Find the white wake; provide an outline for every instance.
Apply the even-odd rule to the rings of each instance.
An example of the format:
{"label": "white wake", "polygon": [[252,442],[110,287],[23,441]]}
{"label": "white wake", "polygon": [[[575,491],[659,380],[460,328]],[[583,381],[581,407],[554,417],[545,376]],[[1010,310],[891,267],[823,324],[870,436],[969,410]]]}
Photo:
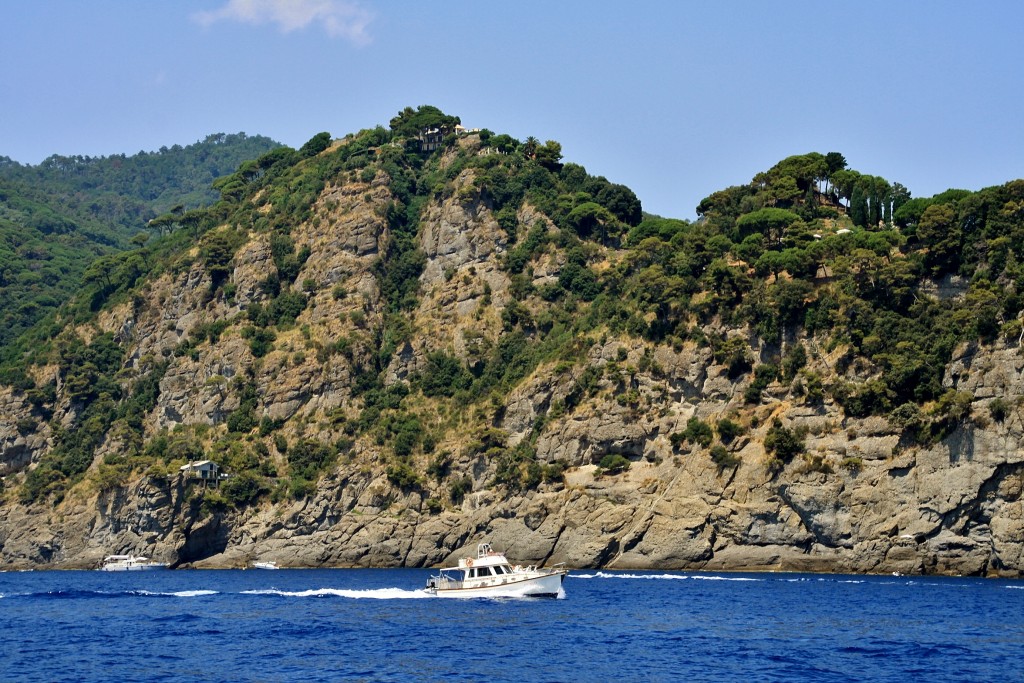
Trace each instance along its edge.
{"label": "white wake", "polygon": [[760,578],[703,575],[673,574],[642,574],[620,573],[609,573],[600,571],[592,574],[569,573],[568,578],[585,579],[622,579],[645,580],[696,580],[719,581],[756,582],[765,580]]}
{"label": "white wake", "polygon": [[253,595],[269,595],[285,597],[339,597],[355,599],[379,599],[383,600],[396,599],[416,599],[432,597],[423,591],[394,588],[368,589],[360,590],[321,588],[301,591],[284,591],[276,589],[266,589],[242,591],[242,594]]}
{"label": "white wake", "polygon": [[135,591],[136,594],[146,596],[183,597],[181,598],[199,597],[219,594],[219,591],[209,590],[191,590],[171,592],[154,592],[143,590]]}

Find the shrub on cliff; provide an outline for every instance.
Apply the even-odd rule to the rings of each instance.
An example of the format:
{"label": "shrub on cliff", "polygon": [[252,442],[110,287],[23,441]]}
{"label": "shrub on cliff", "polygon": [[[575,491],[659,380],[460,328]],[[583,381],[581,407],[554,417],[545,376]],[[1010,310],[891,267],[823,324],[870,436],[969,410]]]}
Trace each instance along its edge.
{"label": "shrub on cliff", "polygon": [[264,478],[250,472],[242,472],[226,480],[221,487],[223,495],[228,502],[237,508],[256,502],[262,495],[269,493],[270,489]]}
{"label": "shrub on cliff", "polygon": [[710,455],[713,462],[717,465],[720,470],[722,469],[734,467],[740,464],[741,460],[737,455],[729,451],[721,444],[716,444],[710,450]]}
{"label": "shrub on cliff", "polygon": [[723,443],[729,443],[738,436],[743,433],[743,427],[736,422],[728,418],[724,418],[719,420],[716,427],[719,437]]}
{"label": "shrub on cliff", "polygon": [[466,494],[472,492],[473,486],[473,480],[468,476],[464,476],[452,482],[449,488],[449,496],[453,505],[460,505],[463,501]]}
{"label": "shrub on cliff", "polygon": [[699,445],[706,448],[711,444],[713,437],[713,432],[711,426],[707,423],[694,416],[688,420],[686,428],[682,434],[684,439],[695,445]]}
{"label": "shrub on cliff", "polygon": [[773,455],[784,463],[790,462],[792,458],[804,450],[804,445],[802,440],[794,430],[784,427],[779,419],[775,418],[764,439],[764,447],[767,452]]}
{"label": "shrub on cliff", "polygon": [[387,466],[386,474],[389,481],[394,485],[402,490],[419,489],[422,484],[422,479],[407,463],[398,463]]}
{"label": "shrub on cliff", "polygon": [[998,397],[989,402],[989,411],[992,419],[998,423],[1002,423],[1008,415],[1010,410],[1010,405],[1005,399]]}
{"label": "shrub on cliff", "polygon": [[473,379],[459,359],[442,351],[428,353],[426,365],[414,381],[425,395],[433,397],[440,396],[450,397],[463,390],[469,388]]}
{"label": "shrub on cliff", "polygon": [[598,467],[598,472],[612,475],[621,473],[630,467],[632,462],[620,454],[607,454],[601,460]]}
{"label": "shrub on cliff", "polygon": [[314,482],[324,470],[325,472],[334,462],[337,453],[327,445],[306,439],[302,439],[288,448],[287,458],[292,475]]}

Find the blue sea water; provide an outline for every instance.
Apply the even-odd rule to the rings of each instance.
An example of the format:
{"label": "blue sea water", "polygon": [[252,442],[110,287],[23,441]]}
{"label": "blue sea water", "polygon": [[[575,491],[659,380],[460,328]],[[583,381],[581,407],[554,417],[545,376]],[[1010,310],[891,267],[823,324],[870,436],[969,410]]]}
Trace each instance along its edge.
{"label": "blue sea water", "polygon": [[1024,681],[1024,581],[945,578],[575,571],[566,579],[563,599],[455,600],[432,598],[421,592],[428,570],[193,570],[132,573],[74,572],[0,572],[0,681],[15,681],[701,681]]}

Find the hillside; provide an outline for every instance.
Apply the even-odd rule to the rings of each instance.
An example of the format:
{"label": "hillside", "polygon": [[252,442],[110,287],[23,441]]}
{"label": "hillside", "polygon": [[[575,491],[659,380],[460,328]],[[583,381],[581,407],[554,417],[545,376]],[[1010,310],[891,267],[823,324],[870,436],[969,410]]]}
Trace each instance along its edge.
{"label": "hillside", "polygon": [[177,145],[151,153],[105,157],[51,156],[38,165],[23,165],[0,156],[0,348],[51,313],[78,288],[87,267],[96,257],[115,253],[145,241],[148,220],[181,206],[181,211],[211,204],[219,198],[210,185],[216,178],[233,173],[243,161],[257,157],[280,144],[261,136],[217,134],[185,147]]}
{"label": "hillside", "polygon": [[[560,144],[456,128],[457,118],[425,106],[337,141],[321,133],[300,149],[276,148],[215,183],[222,199],[206,210],[167,213],[155,221],[163,235],[143,247],[98,261],[81,294],[1,368],[9,386],[0,388],[0,470],[4,479],[0,557],[6,566],[87,566],[112,551],[137,551],[176,565],[237,566],[259,557],[294,566],[418,566],[440,563],[463,546],[486,537],[518,559],[590,566],[1021,575],[1024,564],[1021,321],[1024,182],[918,200],[898,184],[851,170],[840,153],[799,155],[702,201],[696,223],[644,215],[634,192],[562,159]],[[186,477],[180,467],[208,458],[229,475],[214,487]]]}

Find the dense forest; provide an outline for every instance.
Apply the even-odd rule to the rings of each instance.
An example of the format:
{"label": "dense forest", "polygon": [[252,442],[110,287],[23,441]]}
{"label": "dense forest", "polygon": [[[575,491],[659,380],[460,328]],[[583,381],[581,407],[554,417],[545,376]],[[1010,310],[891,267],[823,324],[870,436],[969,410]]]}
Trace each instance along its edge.
{"label": "dense forest", "polygon": [[215,179],[234,172],[239,164],[280,145],[267,137],[241,134],[214,134],[192,145],[163,148],[156,152],[104,157],[52,156],[37,165],[23,165],[0,156],[0,347],[9,342],[51,312],[77,289],[89,264],[98,257],[137,247],[145,241],[148,220],[172,210],[184,211],[213,203],[219,197],[211,186]]}
{"label": "dense forest", "polygon": [[[109,170],[118,193],[135,187],[160,215],[130,211],[155,229],[153,239],[125,252],[93,248],[104,256],[66,274],[83,288],[51,321],[9,344],[0,379],[29,394],[41,421],[53,411],[56,385],[37,382],[32,366],[54,364],[69,398],[78,406],[73,423],[54,427],[55,447],[24,481],[18,493],[25,502],[56,495],[83,477],[105,435],[116,431],[126,447],[100,471],[114,482],[134,471],[167,468],[211,452],[238,476],[215,496],[218,505],[248,505],[261,498],[310,496],[318,477],[361,438],[388,450],[388,476],[398,487],[421,487],[429,478],[447,479],[450,500],[461,499],[466,482],[450,474],[450,454],[434,451],[446,434],[428,426],[423,400],[477,408],[480,415],[475,447],[501,460],[494,484],[515,491],[561,475],[558,467],[537,463],[532,447],[547,422],[538,420],[532,438],[508,448],[497,430],[486,429],[500,398],[545,363],[562,372],[581,361],[594,339],[611,336],[680,348],[688,343],[710,349],[732,378],[751,378],[742,400],[753,411],[771,387],[783,387],[809,407],[831,399],[850,417],[881,415],[904,430],[909,442],[934,443],[964,419],[971,399],[942,386],[942,373],[957,343],[1021,337],[1024,236],[1024,179],[977,191],[951,190],[930,198],[913,198],[905,186],[850,169],[842,153],[809,153],[786,158],[748,182],[713,193],[699,204],[696,222],[647,215],[632,190],[563,160],[560,143],[493,133],[457,133],[458,119],[429,106],[401,111],[389,124],[334,140],[322,132],[298,150],[278,146],[213,182],[220,198],[207,208],[178,207],[197,190],[173,192]],[[347,332],[327,343],[309,338],[301,363],[341,358],[351,369],[351,409],[324,418],[333,439],[287,441],[279,431],[283,424],[259,413],[261,394],[251,372],[232,381],[239,405],[215,428],[145,436],[142,418],[154,407],[168,359],[150,359],[132,382],[118,377],[127,350],[109,333],[80,340],[73,324],[89,324],[100,311],[135,300],[157,276],[202,264],[209,279],[208,301],[232,303],[237,289],[231,278],[233,258],[253,236],[268,236],[273,258],[258,298],[239,313],[197,326],[172,355],[197,357],[233,331],[246,339],[255,364],[274,351],[277,339],[295,329],[321,285],[300,275],[312,249],[297,246],[290,235],[296,226],[319,220],[313,208],[327,185],[347,182],[384,182],[392,196],[384,211],[389,236],[372,269],[381,295],[381,310],[350,313]],[[403,381],[386,380],[395,352],[417,334],[410,316],[420,299],[425,257],[419,240],[422,213],[429,204],[452,199],[486,207],[506,235],[502,269],[511,281],[511,301],[501,309],[502,335],[458,354],[443,348],[431,351],[423,368]],[[546,419],[556,419],[595,392],[600,377],[589,367]],[[694,424],[676,440],[729,443],[743,415],[729,424]],[[49,224],[72,220],[24,195],[4,206]],[[785,462],[800,450],[793,434],[779,426],[765,445]],[[656,370],[649,354],[639,368],[620,367],[622,404],[637,401],[626,374]],[[419,134],[430,128],[445,133],[442,148],[423,152]],[[79,164],[53,161],[31,173],[73,175]],[[116,247],[131,222],[113,218],[102,224]],[[557,262],[557,276],[537,285],[534,269]],[[837,358],[829,374],[809,369],[809,358]],[[274,470],[270,447],[287,456],[287,471]],[[10,229],[25,239],[27,221],[5,218]],[[990,417],[1000,421],[1010,405],[996,401]],[[602,463],[610,472],[629,465],[622,457]],[[545,218],[523,225],[526,206]],[[955,298],[930,295],[942,287],[957,290]],[[338,285],[331,296],[343,300],[353,295]],[[722,446],[714,454],[728,464],[730,456]],[[426,468],[415,465],[417,453],[431,462]]]}

